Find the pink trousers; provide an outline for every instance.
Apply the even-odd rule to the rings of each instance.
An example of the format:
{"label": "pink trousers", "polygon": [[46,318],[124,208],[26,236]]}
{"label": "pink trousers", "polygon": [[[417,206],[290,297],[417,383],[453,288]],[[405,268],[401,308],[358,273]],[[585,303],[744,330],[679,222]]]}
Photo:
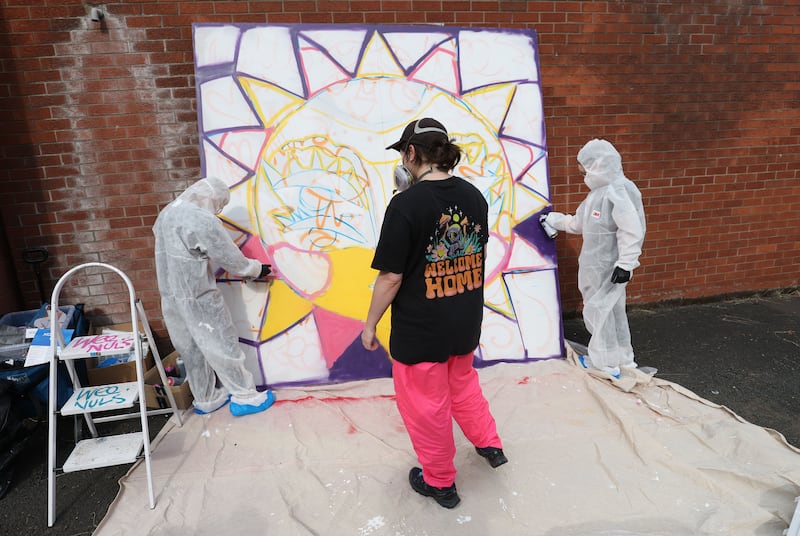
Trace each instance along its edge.
{"label": "pink trousers", "polygon": [[477,447],[503,447],[496,430],[496,424],[480,386],[477,372],[472,365],[473,353],[465,355],[451,356],[446,363],[422,363],[408,366],[393,360],[393,376],[397,406],[409,434],[413,446],[423,470],[423,479],[430,485],[437,487],[448,487],[454,483],[457,471],[453,462],[456,451],[452,423],[454,418],[468,440]]}

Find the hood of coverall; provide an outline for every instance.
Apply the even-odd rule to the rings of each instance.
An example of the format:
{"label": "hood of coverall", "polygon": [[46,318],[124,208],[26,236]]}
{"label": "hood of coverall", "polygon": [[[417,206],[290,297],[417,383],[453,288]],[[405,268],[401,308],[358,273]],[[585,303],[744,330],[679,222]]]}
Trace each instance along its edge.
{"label": "hood of coverall", "polygon": [[216,177],[209,177],[197,181],[186,189],[178,198],[183,201],[189,202],[214,214],[219,214],[228,203],[230,199],[230,192],[227,185],[220,179]]}
{"label": "hood of coverall", "polygon": [[621,156],[611,143],[605,140],[593,139],[586,143],[578,153],[577,159],[586,171],[584,181],[591,191],[605,186],[619,179],[624,177]]}

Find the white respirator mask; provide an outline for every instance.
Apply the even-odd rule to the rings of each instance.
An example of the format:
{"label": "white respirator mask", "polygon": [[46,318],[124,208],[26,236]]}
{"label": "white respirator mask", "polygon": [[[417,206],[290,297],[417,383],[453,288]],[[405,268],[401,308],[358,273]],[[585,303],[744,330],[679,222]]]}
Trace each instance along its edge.
{"label": "white respirator mask", "polygon": [[394,181],[396,192],[402,192],[409,188],[414,182],[414,178],[410,171],[402,164],[398,164],[394,169]]}

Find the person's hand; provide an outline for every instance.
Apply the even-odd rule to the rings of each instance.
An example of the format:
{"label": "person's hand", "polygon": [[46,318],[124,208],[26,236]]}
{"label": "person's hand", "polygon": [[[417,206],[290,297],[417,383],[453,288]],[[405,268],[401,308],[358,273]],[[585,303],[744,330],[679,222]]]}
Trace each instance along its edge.
{"label": "person's hand", "polygon": [[619,267],[615,267],[611,277],[611,282],[616,284],[625,283],[629,281],[631,277],[631,272],[623,269]]}
{"label": "person's hand", "polygon": [[271,265],[269,264],[262,264],[261,271],[259,275],[259,278],[263,278],[271,273]]}
{"label": "person's hand", "polygon": [[566,222],[567,218],[566,214],[561,212],[553,211],[546,214],[544,218],[540,217],[540,223],[544,227],[545,224],[558,231],[565,231],[567,223]]}
{"label": "person's hand", "polygon": [[375,332],[375,328],[365,327],[361,334],[361,339],[363,347],[368,350],[373,351],[378,348],[378,343],[376,339]]}
{"label": "person's hand", "polygon": [[544,219],[548,224],[555,227],[556,220],[564,218],[565,214],[560,212],[552,211],[548,213],[542,218],[540,215],[540,223]]}

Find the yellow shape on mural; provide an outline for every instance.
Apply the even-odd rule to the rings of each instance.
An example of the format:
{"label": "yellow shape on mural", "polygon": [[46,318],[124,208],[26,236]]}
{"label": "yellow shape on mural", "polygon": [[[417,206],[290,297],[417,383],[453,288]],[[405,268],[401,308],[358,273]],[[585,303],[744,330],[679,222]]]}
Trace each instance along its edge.
{"label": "yellow shape on mural", "polygon": [[321,295],[314,300],[315,305],[347,317],[365,320],[371,293],[371,286],[377,272],[370,267],[374,253],[371,249],[356,247],[350,247],[339,250],[333,250],[326,252],[331,267],[332,275],[329,285]]}
{"label": "yellow shape on mural", "polygon": [[[328,252],[333,274],[330,285],[323,294],[314,300],[314,304],[325,309],[347,317],[365,321],[368,311],[375,279],[378,272],[370,267],[374,253],[372,249],[356,247],[342,249]],[[377,326],[377,336],[382,345],[388,350],[388,346],[390,326],[390,313],[388,310]]]}
{"label": "yellow shape on mural", "polygon": [[284,331],[299,320],[309,314],[313,307],[312,303],[300,297],[285,283],[281,281],[275,281],[271,286],[269,296],[269,305],[267,311],[267,317],[260,335],[261,341],[266,340]]}
{"label": "yellow shape on mural", "polygon": [[[300,296],[286,283],[279,280],[271,285],[267,318],[260,334],[260,340],[266,340],[286,330],[311,312],[315,305],[335,313],[364,322],[367,315],[377,271],[370,267],[374,251],[366,248],[351,247],[341,250],[334,250],[326,253],[334,274],[348,274],[340,277],[332,277],[328,288],[312,302]],[[377,336],[381,344],[388,350],[390,327],[390,311],[387,311],[377,326]]]}
{"label": "yellow shape on mural", "polygon": [[281,118],[304,104],[304,100],[297,97],[287,90],[266,82],[244,76],[239,76],[238,80],[265,125],[271,125],[279,122]]}

